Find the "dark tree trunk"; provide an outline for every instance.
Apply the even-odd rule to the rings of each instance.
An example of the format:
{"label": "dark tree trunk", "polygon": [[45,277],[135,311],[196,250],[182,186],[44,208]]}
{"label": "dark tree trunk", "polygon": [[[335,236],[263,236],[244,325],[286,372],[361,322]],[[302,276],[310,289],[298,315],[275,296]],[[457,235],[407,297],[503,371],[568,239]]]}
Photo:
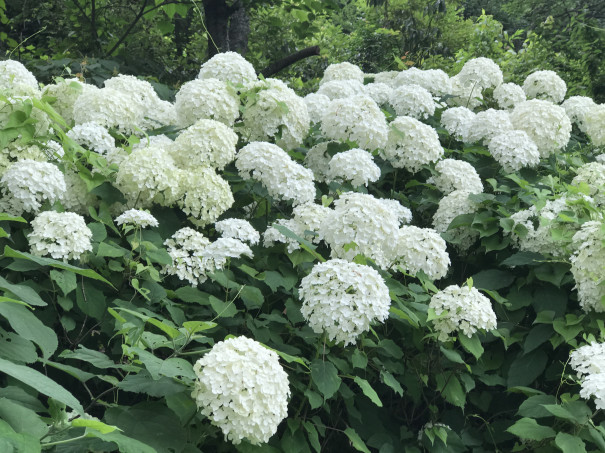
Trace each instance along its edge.
{"label": "dark tree trunk", "polygon": [[246,10],[242,5],[233,12],[230,18],[229,27],[229,50],[236,52],[244,56],[246,55],[248,47],[248,38],[250,31],[250,20]]}
{"label": "dark tree trunk", "polygon": [[207,57],[210,58],[218,53],[228,51],[229,49],[229,18],[232,12],[225,0],[203,0],[204,12],[204,18],[206,27],[209,34],[208,41],[208,46]]}
{"label": "dark tree trunk", "polygon": [[177,13],[174,17],[174,39],[175,43],[176,51],[179,56],[183,56],[185,48],[191,37],[191,25],[193,17],[194,9],[190,8],[187,13],[186,17],[182,17]]}
{"label": "dark tree trunk", "polygon": [[306,48],[285,57],[277,61],[272,63],[261,71],[264,77],[269,77],[277,73],[287,67],[303,59],[307,58],[311,56],[315,56],[320,55],[320,50],[319,46],[311,46]]}

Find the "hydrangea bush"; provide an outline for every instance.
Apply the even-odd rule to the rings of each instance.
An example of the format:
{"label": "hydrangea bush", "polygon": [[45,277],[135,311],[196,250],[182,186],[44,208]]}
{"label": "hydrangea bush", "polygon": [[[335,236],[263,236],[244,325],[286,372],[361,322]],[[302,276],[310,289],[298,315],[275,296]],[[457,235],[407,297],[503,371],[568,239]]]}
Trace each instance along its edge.
{"label": "hydrangea bush", "polygon": [[150,84],[131,75],[116,75],[99,89],[81,80],[62,80],[43,88],[18,61],[0,61],[0,357],[0,450],[22,452],[132,452],[141,453],[358,451],[365,452],[564,452],[605,451],[605,315],[605,207],[604,106],[568,93],[566,82],[551,71],[536,70],[525,80],[514,80],[487,57],[468,61],[458,74],[414,68],[372,75],[347,62],[328,66],[317,91],[302,98],[282,81],[264,78],[238,53],[218,54],[201,67],[197,79],[183,83],[173,102],[161,101]]}

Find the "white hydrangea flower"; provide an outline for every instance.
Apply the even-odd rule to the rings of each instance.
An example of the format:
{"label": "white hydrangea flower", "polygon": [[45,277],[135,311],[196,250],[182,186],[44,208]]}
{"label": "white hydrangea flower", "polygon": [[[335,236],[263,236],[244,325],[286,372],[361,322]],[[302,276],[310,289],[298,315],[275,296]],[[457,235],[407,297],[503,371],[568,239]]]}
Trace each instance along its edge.
{"label": "white hydrangea flower", "polygon": [[327,96],[317,93],[310,93],[303,98],[306,105],[311,124],[320,123],[324,112],[328,107],[331,101]]}
{"label": "white hydrangea flower", "polygon": [[495,88],[493,92],[493,96],[498,105],[502,109],[509,110],[514,108],[519,103],[526,101],[526,95],[522,87],[513,83],[503,83]]}
{"label": "white hydrangea flower", "polygon": [[100,125],[108,129],[115,128],[127,135],[135,133],[141,126],[143,112],[140,111],[140,104],[134,101],[134,97],[123,91],[113,88],[106,87],[101,89],[84,90],[76,100],[73,109],[74,120],[76,124],[82,124],[92,122]]}
{"label": "white hydrangea flower", "polygon": [[341,181],[349,181],[355,187],[363,185],[367,186],[369,182],[376,182],[380,177],[380,169],[374,162],[371,154],[364,150],[357,148],[338,153],[332,157],[328,165],[327,176],[328,180]]}
{"label": "white hydrangea flower", "polygon": [[213,168],[201,166],[196,168],[195,171],[181,173],[181,178],[179,184],[184,194],[177,201],[178,206],[190,217],[190,221],[199,226],[204,226],[214,222],[227,210],[233,205],[234,201],[233,194],[230,186],[227,181],[217,174]]}
{"label": "white hydrangea flower", "polygon": [[600,373],[596,374],[587,375],[582,382],[580,393],[580,396],[585,399],[589,399],[591,396],[595,396],[595,405],[598,410],[605,409],[605,373]]}
{"label": "white hydrangea flower", "polygon": [[461,226],[448,231],[449,224],[459,215],[476,213],[478,205],[469,199],[471,192],[462,190],[455,190],[442,198],[439,202],[438,208],[433,217],[433,225],[436,231],[440,233],[448,232],[452,234],[458,248],[463,251],[467,250],[474,242],[478,236],[478,232],[472,229],[468,226]]}
{"label": "white hydrangea flower", "polygon": [[428,228],[420,228],[413,226],[404,226],[398,231],[393,252],[395,261],[392,267],[400,266],[406,270],[410,274],[415,275],[421,270],[431,279],[435,280],[443,278],[447,273],[450,263],[450,259],[446,249],[446,243],[443,239],[435,230]]}
{"label": "white hydrangea flower", "polygon": [[40,256],[45,256],[49,255],[53,258],[63,260],[63,261],[80,259],[81,255],[87,251],[92,251],[92,245],[91,243],[92,233],[86,225],[83,217],[77,214],[70,212],[65,212],[61,213],[52,211],[44,211],[36,216],[31,223],[33,230],[28,236],[28,240],[30,245],[30,251],[33,255]]}
{"label": "white hydrangea flower", "polygon": [[88,85],[75,78],[70,79],[60,80],[53,84],[47,85],[43,88],[42,93],[45,96],[55,97],[55,100],[52,104],[53,108],[58,112],[69,125],[74,121],[74,114],[73,109],[76,100],[84,90],[97,89],[97,87],[92,85]]}
{"label": "white hydrangea flower", "polygon": [[605,104],[600,104],[592,107],[584,118],[584,129],[586,133],[590,138],[592,142],[595,146],[605,146]]}
{"label": "white hydrangea flower", "polygon": [[217,79],[211,78],[209,79],[197,79],[184,83],[176,94],[175,103],[178,124],[182,127],[187,127],[202,119],[212,119],[223,123],[231,127],[240,114],[239,109],[240,100],[236,90],[231,87],[228,87],[226,83]]}
{"label": "white hydrangea flower", "polygon": [[24,159],[10,165],[4,173],[0,181],[2,197],[0,201],[0,209],[12,215],[21,215],[25,212],[37,213],[40,209],[43,202],[47,201],[51,204],[60,199],[66,191],[66,183],[62,172],[53,164]]}
{"label": "white hydrangea flower", "polygon": [[376,199],[395,215],[398,220],[399,225],[406,224],[410,223],[412,219],[412,213],[408,207],[401,205],[399,201],[392,199],[386,199],[382,198],[380,199]]}
{"label": "white hydrangea flower", "polygon": [[488,144],[488,148],[493,158],[502,166],[504,171],[508,173],[517,171],[526,167],[533,167],[539,164],[540,160],[540,155],[537,147],[526,132],[518,130],[504,132],[493,137]]}
{"label": "white hydrangea flower", "polygon": [[[550,254],[554,256],[565,256],[566,252],[561,246],[561,244],[553,239],[551,233],[551,229],[560,212],[573,209],[567,205],[567,198],[564,196],[554,200],[548,200],[540,210],[534,205],[528,209],[519,211],[509,216],[514,222],[513,230],[511,236],[513,240],[513,244],[521,250],[545,254]],[[523,238],[517,234],[514,229],[518,225],[522,225],[527,232]],[[570,224],[568,228],[574,228]]]}
{"label": "white hydrangea flower", "polygon": [[67,136],[74,140],[77,143],[82,146],[103,155],[115,148],[115,139],[112,137],[107,129],[100,125],[92,122],[88,122],[74,126],[70,131],[67,132]]}
{"label": "white hydrangea flower", "polygon": [[235,164],[241,177],[246,180],[251,178],[259,181],[265,186],[271,197],[278,199],[291,200],[295,205],[311,201],[315,198],[315,188],[312,171],[293,161],[287,153],[278,146],[264,142],[252,142],[245,146],[238,152]]}
{"label": "white hydrangea flower", "polygon": [[390,204],[376,198],[371,195],[352,192],[342,193],[339,199],[334,202],[334,209],[328,213],[321,224],[319,232],[320,236],[331,248],[331,256],[352,261],[357,254],[362,254],[371,259],[380,267],[386,269],[390,264],[392,242],[399,229],[400,221],[399,213],[395,212]]}
{"label": "white hydrangea flower", "polygon": [[303,302],[301,309],[301,313],[315,333],[326,333],[329,339],[338,343],[343,342],[345,346],[356,342],[359,335],[369,330],[371,323],[375,321],[383,322],[389,317],[390,299],[388,288],[379,273],[371,267],[348,262],[340,259],[333,259],[315,265],[308,276],[304,277],[300,282],[299,294]]}
{"label": "white hydrangea flower", "polygon": [[170,206],[182,195],[182,191],[190,187],[180,185],[182,171],[177,168],[169,152],[160,146],[150,146],[145,148],[138,149],[123,158],[116,176],[116,186],[126,197],[130,207],[148,207],[155,203],[165,206]]}
{"label": "white hydrangea flower", "polygon": [[202,255],[204,250],[211,242],[202,234],[186,226],[174,233],[172,237],[164,242],[168,253],[172,260],[172,264],[166,266],[162,271],[164,273],[177,276],[180,280],[187,280],[192,286],[196,286],[207,280],[206,270],[203,266],[200,256]]}
{"label": "white hydrangea flower", "polygon": [[592,343],[580,347],[571,352],[570,357],[570,365],[576,372],[580,378],[586,377],[587,375],[605,373],[605,343],[592,342]]}
{"label": "white hydrangea flower", "polygon": [[601,154],[596,156],[595,158],[597,162],[605,164],[605,153],[603,153]]}
{"label": "white hydrangea flower", "polygon": [[318,89],[317,93],[325,96],[332,100],[339,99],[343,99],[363,94],[364,90],[364,85],[360,82],[356,80],[333,80],[325,83]]}
{"label": "white hydrangea flower", "polygon": [[238,136],[231,128],[220,122],[203,118],[187,128],[178,136],[170,147],[170,151],[176,164],[180,167],[186,169],[194,169],[201,166],[209,166],[218,169],[222,169],[235,159],[236,147],[238,140]]}
{"label": "white hydrangea flower", "polygon": [[402,85],[392,91],[391,97],[389,101],[393,107],[398,116],[409,116],[415,118],[422,118],[426,119],[434,114],[436,105],[430,92],[418,85]]}
{"label": "white hydrangea flower", "polygon": [[43,143],[43,148],[44,152],[50,160],[59,159],[61,158],[66,154],[61,144],[53,140],[48,140],[44,145]]}
{"label": "white hydrangea flower", "polygon": [[605,306],[603,302],[605,298],[605,265],[605,228],[602,221],[590,221],[583,224],[580,230],[574,236],[572,240],[575,251],[571,258],[571,272],[576,283],[580,305],[585,311],[605,312]]}
{"label": "white hydrangea flower", "polygon": [[581,131],[586,132],[585,121],[587,115],[589,115],[591,110],[596,104],[591,98],[583,96],[572,96],[564,101],[561,105],[565,110],[572,123],[576,123]]}
{"label": "white hydrangea flower", "polygon": [[304,163],[309,169],[311,169],[314,175],[314,179],[319,182],[325,182],[327,179],[327,172],[330,160],[333,157],[326,151],[330,143],[337,143],[335,142],[321,142],[308,150],[305,156]]}
{"label": "white hydrangea flower", "polygon": [[260,234],[249,222],[243,219],[233,218],[229,218],[215,223],[215,230],[220,233],[223,238],[234,238],[244,242],[248,242],[252,245],[258,244],[260,239]]}
{"label": "white hydrangea flower", "polygon": [[278,243],[282,243],[286,244],[288,253],[291,253],[301,248],[297,240],[288,237],[281,233],[275,226],[282,226],[286,228],[301,237],[304,237],[304,227],[294,219],[278,219],[266,229],[263,235],[263,243],[264,247],[271,247]]}
{"label": "white hydrangea flower", "polygon": [[563,102],[567,90],[566,83],[558,76],[556,72],[548,70],[541,70],[528,75],[523,84],[523,89],[528,99],[543,99],[557,104]]}
{"label": "white hydrangea flower", "polygon": [[254,340],[241,336],[216,343],[209,352],[196,362],[193,368],[197,377],[192,395],[201,413],[210,419],[211,423],[222,430],[226,440],[238,445],[243,438],[256,445],[268,442],[282,420],[287,417],[287,406],[290,393],[287,374],[279,363],[278,355]]}
{"label": "white hydrangea flower", "polygon": [[390,162],[395,168],[404,168],[409,171],[414,173],[420,170],[421,166],[438,160],[443,156],[444,151],[440,143],[437,132],[431,127],[413,118],[404,116],[400,116],[390,123],[390,128],[386,145],[379,152],[382,157]]}
{"label": "white hydrangea flower", "polygon": [[491,59],[483,57],[479,57],[466,62],[460,72],[456,76],[463,85],[470,86],[475,86],[479,88],[479,91],[490,88],[494,88],[503,83],[503,75],[499,66]]}
{"label": "white hydrangea flower", "polygon": [[468,127],[466,136],[463,138],[465,142],[470,143],[481,142],[487,144],[495,136],[507,131],[511,131],[514,129],[508,111],[502,110],[488,109],[488,110],[477,113],[473,118]]}
{"label": "white hydrangea flower", "polygon": [[256,93],[245,107],[242,117],[244,125],[242,134],[250,141],[264,141],[274,138],[276,143],[285,149],[291,149],[301,145],[308,133],[310,125],[309,115],[304,100],[282,82],[275,79],[268,79],[248,86],[250,90]]}
{"label": "white hydrangea flower", "polygon": [[453,107],[443,111],[441,118],[441,124],[447,131],[451,135],[458,140],[462,140],[467,134],[470,126],[476,114],[469,109],[461,106],[462,107]]}
{"label": "white hydrangea flower", "polygon": [[573,179],[571,184],[575,186],[579,186],[582,184],[586,184],[589,189],[589,195],[594,198],[594,200],[597,206],[601,207],[605,206],[605,163],[595,162],[591,162],[583,165],[576,170],[577,174]]}
{"label": "white hydrangea flower", "polygon": [[418,85],[430,92],[432,95],[440,97],[451,93],[452,85],[449,77],[444,71],[437,69],[422,70],[411,66],[409,69],[399,72],[393,81],[394,86],[411,85]]}
{"label": "white hydrangea flower", "polygon": [[217,79],[226,82],[230,82],[234,84],[244,84],[256,81],[257,77],[254,67],[246,59],[236,52],[223,52],[215,55],[202,65],[199,73],[197,79]]}
{"label": "white hydrangea flower", "polygon": [[159,224],[156,218],[148,212],[146,211],[134,209],[131,209],[126,211],[115,219],[116,225],[121,225],[125,224],[137,226],[141,228],[152,227],[157,227]]}
{"label": "white hydrangea flower", "polygon": [[132,147],[132,151],[149,147],[157,147],[169,150],[173,144],[173,140],[163,134],[158,135],[146,136],[142,137],[139,142],[134,144]]}
{"label": "white hydrangea flower", "polygon": [[483,193],[483,185],[480,177],[473,166],[467,162],[454,159],[443,159],[436,164],[435,169],[438,173],[427,180],[427,182],[435,185],[439,190],[445,194],[449,194],[455,190],[465,190],[474,193]]}
{"label": "white hydrangea flower", "polygon": [[385,71],[377,73],[372,75],[366,74],[368,76],[373,76],[375,83],[383,83],[390,86],[394,86],[394,81],[396,77],[400,74],[400,71],[392,70],[394,71]]}
{"label": "white hydrangea flower", "polygon": [[0,149],[0,175],[4,174],[7,168],[11,166],[15,162],[21,161],[27,159],[39,162],[47,162],[50,157],[54,159],[55,156],[49,156],[50,153],[46,152],[38,146],[30,143],[24,144],[17,140],[18,141],[13,141],[7,144],[5,148]]}
{"label": "white hydrangea flower", "polygon": [[450,105],[468,107],[466,108],[473,109],[482,105],[483,100],[482,89],[479,85],[473,84],[466,85],[464,80],[458,76],[455,76],[450,79],[452,86],[451,95],[453,96],[446,101]]}
{"label": "white hydrangea flower", "polygon": [[0,91],[6,96],[32,96],[39,97],[40,92],[36,78],[23,64],[17,61],[8,59],[0,62]]}
{"label": "white hydrangea flower", "polygon": [[497,320],[490,301],[475,288],[467,286],[460,287],[456,285],[451,285],[433,295],[429,304],[429,308],[434,310],[438,316],[446,313],[444,317],[433,320],[434,327],[439,332],[438,341],[448,341],[449,335],[456,330],[470,338],[478,330],[490,331],[497,328]]}
{"label": "white hydrangea flower", "polygon": [[243,255],[253,258],[253,253],[248,245],[238,239],[221,237],[204,248],[203,252],[199,256],[202,262],[202,266],[209,272],[213,272],[224,268],[229,258],[239,258]]}
{"label": "white hydrangea flower", "polygon": [[95,205],[95,197],[89,194],[86,184],[77,172],[70,170],[66,170],[63,174],[66,186],[66,191],[58,198],[64,208],[68,211],[77,213],[81,215],[88,215],[88,207]]}
{"label": "white hydrangea flower", "polygon": [[355,80],[362,84],[364,80],[364,73],[358,66],[347,62],[341,62],[343,63],[330,64],[326,69],[320,82],[320,87],[326,83],[336,80]]}
{"label": "white hydrangea flower", "polygon": [[385,116],[378,106],[371,98],[362,95],[335,100],[329,105],[322,118],[321,129],[324,136],[331,140],[342,141],[355,141],[359,147],[369,150],[384,147],[388,137],[388,128]]}
{"label": "white hydrangea flower", "polygon": [[377,83],[375,82],[364,85],[364,94],[368,96],[374,100],[379,106],[389,103],[389,101],[393,95],[393,88],[383,83]]}
{"label": "white hydrangea flower", "polygon": [[537,146],[541,157],[546,157],[565,147],[569,141],[572,127],[570,121],[563,108],[543,100],[534,99],[520,103],[515,107],[510,116],[514,129],[525,131]]}

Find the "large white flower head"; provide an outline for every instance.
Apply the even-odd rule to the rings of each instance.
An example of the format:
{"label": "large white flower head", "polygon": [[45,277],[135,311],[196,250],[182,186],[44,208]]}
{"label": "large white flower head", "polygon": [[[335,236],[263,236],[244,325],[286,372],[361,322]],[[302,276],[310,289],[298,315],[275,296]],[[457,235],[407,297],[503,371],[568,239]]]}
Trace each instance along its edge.
{"label": "large white flower head", "polygon": [[83,217],[77,214],[69,212],[60,213],[52,211],[44,211],[36,216],[36,217],[31,223],[33,230],[28,236],[31,254],[38,256],[45,256],[49,255],[53,258],[63,260],[63,261],[80,259],[81,255],[87,251],[92,251],[92,246],[91,242],[92,234],[91,230],[87,227]]}
{"label": "large white flower head", "polygon": [[591,162],[583,165],[577,169],[577,174],[573,179],[571,184],[575,186],[579,186],[584,183],[588,188],[590,197],[593,197],[597,206],[601,207],[605,206],[605,162]]}
{"label": "large white flower head", "polygon": [[350,140],[356,142],[359,147],[369,150],[383,147],[387,141],[388,133],[388,127],[384,114],[372,99],[363,95],[334,100],[327,108],[322,119],[321,128],[323,135],[331,140],[344,141]]}
{"label": "large white flower head", "polygon": [[441,124],[447,131],[451,135],[458,140],[462,140],[467,134],[471,123],[476,114],[466,107],[461,106],[459,107],[453,107],[443,111],[441,118]]}
{"label": "large white flower head", "polygon": [[326,333],[329,339],[345,345],[355,343],[360,335],[370,329],[370,324],[375,321],[383,322],[389,317],[390,299],[388,288],[379,273],[371,267],[350,262],[340,259],[333,259],[315,265],[308,276],[304,277],[300,282],[299,294],[303,302],[301,309],[301,313],[315,333]]}
{"label": "large white flower head", "polygon": [[133,209],[131,209],[126,211],[116,218],[115,221],[117,225],[132,225],[136,227],[144,228],[151,227],[157,227],[159,224],[157,220],[153,215],[146,211]]}
{"label": "large white flower head", "polygon": [[483,57],[479,57],[466,62],[461,70],[456,76],[463,85],[470,86],[476,86],[481,90],[490,88],[494,88],[503,83],[503,75],[499,66],[491,59]]}
{"label": "large white flower head", "polygon": [[436,164],[435,169],[438,173],[427,180],[427,182],[435,185],[439,190],[445,194],[449,194],[455,190],[465,190],[474,193],[483,193],[483,185],[480,177],[473,166],[467,162],[454,159],[443,159]]}
{"label": "large white flower head", "polygon": [[536,166],[540,161],[540,155],[536,146],[526,132],[518,130],[504,132],[493,137],[488,144],[488,148],[492,156],[502,167],[505,172],[515,172],[523,168]]}
{"label": "large white flower head", "polygon": [[224,52],[215,55],[201,66],[197,79],[217,79],[226,82],[230,82],[234,84],[244,84],[256,81],[257,77],[254,67],[246,59],[236,52]]}
{"label": "large white flower head", "polygon": [[331,209],[315,203],[306,203],[296,206],[293,210],[293,218],[289,219],[279,219],[270,226],[265,232],[263,236],[265,247],[271,247],[277,242],[287,244],[287,250],[290,253],[301,248],[298,241],[284,235],[275,227],[276,225],[285,227],[299,236],[318,244],[321,240],[319,234],[322,222],[330,214]]}
{"label": "large white flower head", "polygon": [[2,149],[0,149],[0,176],[15,162],[28,159],[40,162],[47,162],[49,158],[53,159],[59,156],[51,155],[50,149],[46,151],[34,144],[30,143],[24,144],[17,140],[9,143]]}
{"label": "large white flower head", "polygon": [[326,96],[331,100],[347,98],[363,94],[364,90],[364,85],[360,82],[356,80],[333,80],[325,83],[318,89],[317,93]]}
{"label": "large white flower head", "polygon": [[181,187],[181,172],[176,166],[168,151],[160,146],[151,146],[144,148],[138,149],[127,155],[121,163],[116,178],[116,185],[128,200],[129,205],[140,207],[148,207],[155,203],[167,206],[171,205],[180,197],[185,186]]}
{"label": "large white flower head", "polygon": [[444,277],[447,273],[450,263],[450,259],[446,249],[446,243],[443,239],[435,230],[428,228],[420,228],[413,226],[404,226],[400,228],[396,237],[396,244],[393,249],[393,253],[395,261],[392,267],[400,266],[406,270],[410,274],[415,275],[421,270],[431,279],[436,280]]}
{"label": "large white flower head", "polygon": [[390,86],[394,86],[394,82],[396,78],[400,73],[400,71],[385,71],[374,74],[365,74],[368,76],[373,76],[375,83],[383,83]]}
{"label": "large white flower head", "polygon": [[588,399],[593,396],[595,397],[595,405],[597,409],[605,409],[605,373],[599,373],[597,374],[592,374],[583,379],[581,386],[580,395],[583,399]]}
{"label": "large white flower head", "polygon": [[515,107],[510,116],[511,121],[515,129],[525,131],[537,146],[541,157],[545,157],[565,147],[569,141],[572,127],[570,121],[563,108],[543,100],[534,99],[520,103]]}
{"label": "large white flower head", "polygon": [[605,244],[605,227],[603,221],[590,221],[583,224],[580,230],[574,236],[572,240],[575,251],[571,258],[571,272],[576,283],[580,305],[585,311],[605,312],[605,306],[603,302],[605,298]]}
{"label": "large white flower head", "polygon": [[452,86],[451,95],[453,96],[447,100],[447,104],[455,106],[463,106],[472,109],[479,107],[483,101],[482,88],[475,84],[465,84],[465,80],[458,76],[455,76],[450,79]]}
{"label": "large white flower head", "polygon": [[52,104],[53,108],[63,117],[68,124],[72,123],[74,119],[73,114],[73,108],[76,100],[84,90],[97,89],[97,87],[93,85],[88,85],[75,78],[71,79],[59,80],[56,83],[47,85],[43,88],[42,93],[45,96],[50,96],[56,99]]}
{"label": "large white flower head", "polygon": [[429,91],[432,95],[439,96],[450,94],[452,86],[449,76],[444,71],[437,69],[422,70],[412,67],[404,71],[399,72],[393,81],[394,86],[411,85],[417,85]]}
{"label": "large white flower head", "polygon": [[392,241],[399,229],[400,219],[398,213],[393,210],[391,205],[368,194],[348,192],[341,195],[339,199],[334,202],[334,207],[323,220],[320,227],[320,236],[331,248],[331,256],[352,261],[357,254],[362,254],[371,259],[381,268],[388,268],[390,261]]}
{"label": "large white flower head", "polygon": [[114,88],[105,87],[101,89],[90,89],[84,90],[76,100],[73,109],[74,120],[76,124],[82,124],[92,122],[100,125],[108,129],[115,128],[121,132],[127,134],[131,134],[137,131],[141,127],[142,117],[142,113],[139,108],[140,104],[135,102],[128,93]]}
{"label": "large white flower head", "polygon": [[493,92],[493,96],[498,105],[502,109],[509,110],[514,108],[519,103],[526,101],[526,95],[521,86],[513,83],[503,83],[495,88]]}
{"label": "large white flower head", "polygon": [[375,82],[364,85],[364,94],[371,98],[380,106],[388,103],[392,96],[393,88],[383,83],[377,83]]}
{"label": "large white flower head", "polygon": [[317,93],[310,93],[303,98],[306,106],[310,121],[311,124],[320,123],[324,112],[327,108],[331,101],[330,97]]}
{"label": "large white flower head", "polygon": [[592,343],[580,347],[571,352],[570,357],[570,365],[576,372],[580,378],[586,377],[587,375],[594,374],[605,373],[605,343],[592,342]]}
{"label": "large white flower head", "polygon": [[208,417],[212,424],[220,428],[227,439],[234,444],[239,444],[243,438],[256,445],[268,442],[282,420],[287,417],[287,406],[290,393],[287,374],[279,363],[277,354],[256,341],[242,336],[216,343],[209,352],[196,362],[193,368],[197,378],[192,395],[202,414]]}
{"label": "large white flower head", "polygon": [[247,242],[252,245],[258,244],[260,239],[260,234],[249,222],[243,219],[233,218],[229,218],[215,223],[215,230],[220,233],[223,238],[230,238],[239,239],[240,241]]}
{"label": "large white flower head", "polygon": [[576,123],[578,127],[581,131],[586,132],[585,121],[586,117],[590,114],[591,109],[596,105],[592,98],[581,96],[572,96],[564,101],[561,105],[565,110],[572,123]]}
{"label": "large white flower head", "polygon": [[197,79],[184,83],[176,94],[175,103],[178,124],[182,127],[187,127],[193,124],[200,119],[212,119],[223,123],[229,126],[233,125],[239,114],[239,98],[235,89],[229,86],[224,82],[217,79],[212,78],[208,79]]}
{"label": "large white flower head", "polygon": [[[567,205],[567,198],[565,196],[552,200],[548,200],[540,210],[534,205],[528,209],[519,211],[509,216],[514,222],[513,230],[511,236],[513,240],[513,244],[521,250],[545,254],[550,254],[554,256],[565,256],[566,252],[561,246],[560,242],[555,241],[551,234],[551,229],[560,212],[573,209]],[[522,225],[525,229],[524,231],[525,235],[520,235],[514,230],[518,225]],[[573,228],[570,224],[569,228]]]}
{"label": "large white flower head", "polygon": [[23,64],[17,61],[8,59],[0,62],[0,93],[5,96],[33,96],[38,97],[40,92],[36,78]]}
{"label": "large white flower head", "polygon": [[139,142],[134,144],[132,147],[132,151],[149,147],[159,147],[168,150],[173,144],[173,140],[167,136],[163,134],[158,134],[160,135],[146,136],[142,137]]}
{"label": "large white flower head", "polygon": [[186,169],[194,169],[201,166],[209,166],[218,169],[222,169],[228,164],[234,160],[238,138],[237,134],[229,127],[218,121],[206,119],[202,119],[186,129],[176,138],[170,149],[175,163],[180,167]]}
{"label": "large white flower head", "polygon": [[362,84],[364,80],[364,73],[358,66],[347,62],[341,62],[343,63],[330,64],[326,69],[320,82],[320,86],[328,82],[336,80],[355,80]]}
{"label": "large white flower head", "polygon": [[303,99],[281,81],[274,79],[268,79],[248,86],[255,95],[250,97],[242,116],[244,126],[242,134],[247,137],[249,141],[266,141],[273,137],[278,145],[286,149],[294,148],[300,145],[308,134],[310,123],[306,105]]}
{"label": "large white flower head", "polygon": [[185,227],[174,233],[172,237],[164,242],[168,253],[172,260],[172,264],[166,266],[162,272],[171,275],[175,275],[181,280],[187,280],[192,286],[196,286],[207,280],[206,269],[202,266],[201,255],[210,242],[203,234],[196,231],[189,227]]}
{"label": "large white flower head", "polygon": [[447,231],[451,234],[459,249],[463,251],[467,250],[474,243],[479,233],[468,226],[461,226],[448,231],[448,228],[454,218],[463,214],[471,214],[477,211],[478,204],[469,199],[471,192],[462,190],[456,190],[442,198],[439,202],[438,208],[433,217],[433,226],[437,232],[442,233]]}
{"label": "large white flower head", "polygon": [[586,133],[590,138],[592,142],[595,146],[605,146],[605,104],[600,104],[592,107],[584,118],[584,129]]}
{"label": "large white flower head", "polygon": [[65,180],[66,188],[65,192],[59,197],[61,204],[65,210],[83,215],[88,215],[88,208],[95,205],[96,197],[93,195],[88,193],[88,188],[78,172],[67,169],[63,175]]}
{"label": "large white flower head", "polygon": [[179,184],[183,189],[184,194],[177,202],[178,206],[188,215],[192,217],[189,219],[195,224],[199,226],[204,226],[214,222],[227,210],[233,205],[234,200],[232,191],[228,182],[215,172],[214,168],[199,166],[193,171],[182,174]]}
{"label": "large white flower head", "polygon": [[389,124],[390,128],[386,145],[380,151],[380,155],[391,163],[395,168],[404,168],[411,172],[416,172],[420,170],[421,166],[438,160],[443,156],[444,151],[440,143],[437,132],[431,127],[413,118],[405,116],[399,116]]}
{"label": "large white flower head", "polygon": [[380,177],[380,169],[374,162],[371,154],[364,150],[356,148],[350,150],[338,153],[332,157],[328,165],[327,176],[328,180],[341,181],[350,181],[351,185],[355,187],[363,185],[367,186],[369,182],[376,182]]}
{"label": "large white flower head", "polygon": [[0,208],[11,215],[21,215],[25,212],[37,213],[40,209],[43,202],[47,201],[51,204],[60,199],[66,190],[66,183],[62,172],[53,164],[24,159],[10,165],[1,178],[0,183],[2,198],[0,202]]}
{"label": "large white flower head", "polygon": [[291,200],[295,205],[311,201],[315,198],[315,188],[312,171],[293,161],[285,151],[276,145],[264,142],[252,142],[242,148],[238,153],[236,159],[236,166],[240,176],[244,179],[254,179],[262,183],[271,197],[281,200]]}
{"label": "large white flower head", "polygon": [[468,127],[466,135],[463,139],[468,143],[482,142],[486,144],[495,136],[514,129],[508,111],[502,110],[489,109],[476,114],[471,121]]}
{"label": "large white flower head", "polygon": [[427,118],[434,114],[436,105],[430,92],[419,85],[402,85],[394,90],[389,101],[393,107],[398,116],[409,116],[415,118]]}
{"label": "large white flower head", "polygon": [[115,140],[106,128],[98,124],[91,122],[75,125],[71,130],[67,132],[67,136],[74,140],[78,144],[88,149],[96,152],[100,154],[105,154],[115,148]]}
{"label": "large white flower head", "polygon": [[429,304],[429,308],[434,310],[437,316],[445,314],[445,316],[433,320],[434,327],[439,332],[438,341],[448,341],[450,333],[457,331],[469,337],[479,330],[490,331],[497,328],[497,320],[490,301],[476,289],[466,285],[462,287],[451,285],[433,295]]}
{"label": "large white flower head", "polygon": [[229,258],[239,258],[244,255],[253,258],[253,253],[249,246],[238,239],[221,237],[207,246],[199,256],[202,262],[202,265],[207,271],[212,272],[223,269],[227,263]]}
{"label": "large white flower head", "polygon": [[266,229],[263,235],[263,243],[264,247],[271,247],[278,243],[282,243],[286,244],[288,253],[292,253],[296,250],[300,249],[300,245],[296,240],[286,236],[275,227],[278,226],[284,227],[303,238],[305,229],[301,224],[294,219],[278,219]]}
{"label": "large white flower head", "polygon": [[325,182],[327,178],[327,171],[329,167],[329,163],[332,157],[327,151],[330,143],[337,143],[335,142],[321,142],[309,149],[305,156],[304,163],[307,168],[311,169],[314,175],[314,179],[319,182]]}
{"label": "large white flower head", "polygon": [[553,102],[554,103],[560,103],[564,100],[567,89],[566,84],[554,71],[546,70],[541,70],[528,75],[523,84],[523,89],[528,99],[541,99]]}

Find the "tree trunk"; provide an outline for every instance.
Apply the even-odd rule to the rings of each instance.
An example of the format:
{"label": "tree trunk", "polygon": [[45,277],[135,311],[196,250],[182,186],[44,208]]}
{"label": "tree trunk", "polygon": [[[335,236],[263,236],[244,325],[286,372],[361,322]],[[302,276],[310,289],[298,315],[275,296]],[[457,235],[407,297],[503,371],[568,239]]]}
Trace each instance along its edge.
{"label": "tree trunk", "polygon": [[248,38],[250,31],[250,20],[245,8],[242,6],[236,9],[230,17],[229,26],[229,50],[236,52],[245,57],[248,47]]}
{"label": "tree trunk", "polygon": [[204,12],[204,19],[208,34],[208,46],[207,57],[210,58],[218,53],[228,51],[229,49],[229,18],[231,14],[230,8],[227,4],[225,0],[203,0]]}

